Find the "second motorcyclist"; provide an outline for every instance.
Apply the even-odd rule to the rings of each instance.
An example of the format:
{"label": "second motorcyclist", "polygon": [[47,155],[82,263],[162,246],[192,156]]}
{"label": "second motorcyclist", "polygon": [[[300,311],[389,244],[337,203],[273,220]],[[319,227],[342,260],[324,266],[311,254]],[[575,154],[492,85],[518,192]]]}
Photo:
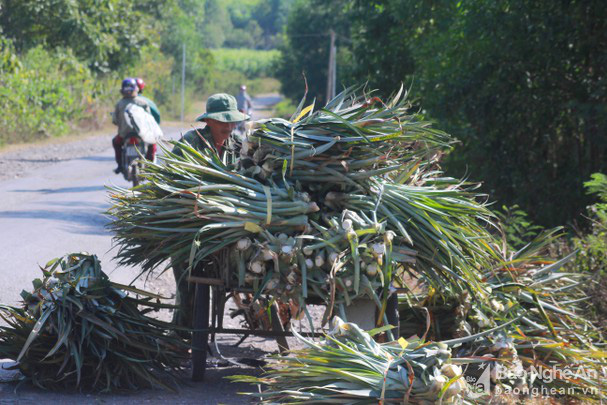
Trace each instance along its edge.
{"label": "second motorcyclist", "polygon": [[[132,130],[131,126],[126,122],[124,112],[129,105],[134,103],[145,109],[148,113],[152,114],[149,104],[142,98],[138,96],[138,88],[136,80],[132,78],[128,78],[123,80],[120,91],[122,95],[122,99],[116,104],[113,116],[112,121],[118,128],[118,134],[112,139],[112,143],[115,153],[115,159],[118,167],[113,171],[117,174],[122,173],[122,147],[126,137]],[[146,153],[146,159],[150,160],[154,160],[156,149],[156,144],[149,144]]]}
{"label": "second motorcyclist", "polygon": [[144,89],[146,85],[142,78],[135,78],[138,89],[138,97],[144,100],[149,105],[151,113],[157,123],[160,124],[161,119],[159,110],[155,103],[150,99],[144,96],[143,95]]}

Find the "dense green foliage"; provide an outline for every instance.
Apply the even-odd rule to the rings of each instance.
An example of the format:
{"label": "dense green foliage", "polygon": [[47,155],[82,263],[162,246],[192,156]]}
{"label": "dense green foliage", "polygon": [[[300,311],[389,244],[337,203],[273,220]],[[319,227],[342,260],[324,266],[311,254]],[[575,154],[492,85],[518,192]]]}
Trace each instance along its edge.
{"label": "dense green foliage", "polygon": [[600,173],[594,173],[590,181],[584,183],[587,193],[599,200],[587,208],[587,217],[591,225],[589,232],[580,235],[573,240],[573,244],[578,253],[573,267],[578,271],[590,274],[594,278],[594,283],[588,286],[588,294],[594,304],[593,308],[596,313],[599,325],[607,332],[607,175]]}
{"label": "dense green foliage", "polygon": [[121,76],[137,63],[146,44],[154,40],[153,28],[160,17],[163,3],[157,0],[147,0],[135,3],[124,0],[87,0],[83,1],[55,0],[0,0],[0,88],[3,96],[0,100],[3,116],[0,120],[0,144],[29,141],[42,137],[60,135],[65,133],[78,124],[88,124],[97,125],[107,119],[106,109],[112,102]]}
{"label": "dense green foliage", "polygon": [[285,119],[290,119],[294,111],[296,111],[296,106],[292,103],[290,99],[287,98],[274,105],[272,111],[272,116]]}
{"label": "dense green foliage", "polygon": [[605,77],[607,62],[607,12],[602,2],[592,1],[561,2],[516,0],[504,2],[471,2],[451,26],[436,35],[436,43],[424,53],[433,52],[444,65],[438,69],[435,61],[425,58],[421,68],[423,101],[433,116],[449,125],[450,130],[463,141],[463,147],[451,162],[451,168],[462,175],[467,168],[484,181],[486,189],[502,202],[520,204],[541,224],[552,224],[565,222],[581,212],[586,202],[581,184],[591,173],[605,169],[607,146],[604,135],[607,128],[607,98]]}
{"label": "dense green foliage", "polygon": [[107,100],[106,83],[97,81],[87,67],[76,59],[70,51],[49,51],[40,46],[29,49],[21,58],[17,58],[11,42],[0,38],[0,109],[3,113],[0,117],[0,144],[21,141],[56,135],[66,132],[75,120],[96,120],[95,101]]}
{"label": "dense green foliage", "polygon": [[[154,41],[160,44],[161,51],[166,55],[170,55],[176,63],[172,64],[173,75],[179,80],[181,73],[181,63],[183,55],[183,46],[186,46],[186,76],[190,87],[198,89],[204,88],[205,82],[213,67],[213,59],[208,50],[202,45],[206,34],[204,30],[206,20],[213,17],[207,14],[202,1],[198,0],[176,0],[167,2],[164,8],[162,19],[159,23],[158,36]],[[164,93],[168,93],[170,85],[171,93],[173,85],[170,80],[166,79]]]}
{"label": "dense green foliage", "polygon": [[61,0],[0,0],[0,93],[0,107],[4,113],[0,121],[0,144],[31,141],[41,137],[60,135],[81,124],[97,125],[107,119],[107,110],[117,96],[116,89],[122,75],[130,74],[130,69],[140,60],[141,50],[155,39],[153,27],[159,20],[163,1],[149,0],[135,3],[124,0],[75,1]]}
{"label": "dense green foliage", "polygon": [[222,9],[216,15],[221,18],[211,21],[217,30],[225,34],[222,42],[216,42],[213,47],[273,49],[280,40],[280,35],[286,22],[290,7],[293,0],[230,0],[221,2],[217,0],[207,0],[207,7],[211,4],[216,4],[216,8]]}
{"label": "dense green foliage", "polygon": [[18,50],[24,50],[41,45],[51,49],[59,47],[68,48],[81,60],[86,61],[93,69],[102,71],[113,70],[133,62],[137,56],[136,49],[145,42],[146,31],[144,24],[149,17],[149,13],[161,3],[153,0],[134,2],[123,0],[82,0],[78,1],[60,0],[3,0],[0,9],[0,25],[5,36],[13,39]]}
{"label": "dense green foliage", "polygon": [[[350,26],[347,9],[350,0],[338,0],[327,3],[320,0],[298,1],[293,4],[286,28],[286,40],[280,47],[281,57],[278,63],[276,75],[281,82],[282,92],[288,97],[298,100],[302,97],[306,89],[302,74],[306,78],[309,94],[318,100],[321,105],[326,101],[326,81],[330,42],[328,30],[332,29],[338,33],[348,34]],[[341,52],[338,56],[338,70],[342,67],[348,58]],[[338,41],[338,46],[342,44],[342,41]]]}
{"label": "dense green foliage", "polygon": [[572,220],[587,203],[581,184],[591,173],[605,169],[607,90],[605,79],[607,60],[607,10],[601,1],[575,1],[567,2],[516,0],[493,2],[484,0],[419,2],[411,0],[342,0],[328,5],[318,0],[296,2],[290,15],[279,73],[285,94],[296,99],[302,95],[304,87],[299,77],[302,71],[306,72],[311,95],[323,100],[325,90],[329,39],[311,36],[325,33],[332,27],[338,34],[338,82],[345,85],[365,80],[383,96],[401,82],[410,84],[415,97],[428,115],[461,140],[463,145],[447,160],[448,171],[458,176],[471,173],[474,178],[484,182],[484,189],[502,204],[521,206],[533,220],[543,225],[554,225]]}
{"label": "dense green foliage", "polygon": [[249,94],[276,92],[279,90],[279,84],[276,80],[271,78],[274,70],[274,64],[280,53],[276,50],[267,50],[243,48],[219,48],[210,50],[214,61],[214,69],[211,75],[207,77],[208,81],[207,89],[209,93],[218,92],[224,92],[235,94],[239,91],[239,86],[246,83]]}
{"label": "dense green foliage", "polygon": [[[182,61],[184,45],[186,50],[186,110],[210,91],[236,92],[239,84],[247,82],[254,88],[266,84],[276,51],[260,50],[272,48],[278,40],[291,0],[256,0],[220,2],[216,0],[145,0],[134,2],[127,0],[0,0],[0,91],[3,116],[0,120],[0,144],[29,141],[45,136],[61,135],[86,122],[96,126],[107,121],[107,112],[119,96],[118,87],[123,77],[143,77],[147,84],[146,95],[157,102],[165,119],[179,116]],[[222,46],[250,48],[237,50],[215,49],[213,53],[208,49]]]}
{"label": "dense green foliage", "polygon": [[502,234],[508,247],[514,250],[517,250],[522,248],[531,240],[537,237],[543,230],[541,226],[532,223],[528,217],[527,213],[520,209],[519,205],[515,205],[511,207],[502,206],[501,210],[494,212],[500,221],[499,222],[502,228]]}
{"label": "dense green foliage", "polygon": [[588,207],[588,218],[591,222],[591,231],[588,233],[574,240],[575,247],[579,250],[576,266],[582,270],[602,275],[607,281],[607,176],[600,173],[595,173],[590,181],[584,183],[588,193],[599,197],[599,201]]}
{"label": "dense green foliage", "polygon": [[223,48],[219,49],[213,49],[211,53],[215,61],[217,69],[221,71],[235,71],[241,73],[248,78],[270,76],[274,60],[279,56],[279,52],[275,50],[257,50],[242,48],[238,49]]}

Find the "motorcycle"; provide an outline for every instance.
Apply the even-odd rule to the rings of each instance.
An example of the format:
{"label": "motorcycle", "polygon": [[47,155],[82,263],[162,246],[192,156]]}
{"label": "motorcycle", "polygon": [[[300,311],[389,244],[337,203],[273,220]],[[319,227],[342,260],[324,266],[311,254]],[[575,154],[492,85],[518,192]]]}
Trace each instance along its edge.
{"label": "motorcycle", "polygon": [[126,125],[131,129],[125,137],[122,146],[122,173],[125,179],[133,184],[133,188],[141,183],[141,173],[147,153],[148,147],[156,143],[162,138],[163,134],[161,129],[151,114],[139,105],[131,104],[124,111]]}
{"label": "motorcycle", "polygon": [[140,184],[141,179],[140,175],[143,165],[142,160],[144,160],[146,155],[147,146],[139,136],[135,133],[129,133],[125,138],[122,148],[122,173],[125,179],[133,184],[134,187]]}

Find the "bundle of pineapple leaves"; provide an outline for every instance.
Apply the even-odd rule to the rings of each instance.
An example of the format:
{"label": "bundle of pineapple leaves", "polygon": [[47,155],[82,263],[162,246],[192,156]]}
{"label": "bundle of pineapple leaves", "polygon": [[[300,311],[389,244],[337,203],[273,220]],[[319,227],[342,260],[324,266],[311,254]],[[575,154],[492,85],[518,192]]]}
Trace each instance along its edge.
{"label": "bundle of pineapple leaves", "polygon": [[50,261],[42,270],[44,278],[33,280],[34,290],[22,292],[23,307],[0,305],[0,316],[8,326],[0,326],[0,358],[9,358],[17,363],[12,367],[20,371],[25,379],[44,389],[74,388],[85,391],[133,390],[148,387],[175,390],[179,384],[175,374],[187,358],[187,345],[180,339],[170,334],[171,325],[147,316],[148,312],[170,306],[159,302],[160,297],[135,288],[114,283],[103,272],[96,256],[83,253],[73,253]]}
{"label": "bundle of pineapple leaves", "polygon": [[407,273],[436,288],[450,288],[475,295],[485,296],[477,269],[488,266],[494,258],[493,240],[487,229],[493,218],[472,184],[446,177],[437,166],[438,160],[454,141],[446,134],[433,128],[417,114],[413,113],[402,89],[385,102],[361,92],[359,87],[345,90],[326,106],[318,110],[300,105],[291,121],[272,119],[256,123],[244,139],[234,139],[231,145],[234,160],[222,159],[210,148],[200,151],[182,143],[175,143],[182,153],[166,152],[159,163],[147,163],[143,175],[148,181],[133,190],[112,188],[111,198],[114,204],[108,213],[115,218],[110,226],[118,249],[117,258],[122,264],[141,264],[143,273],[150,272],[171,257],[173,262],[187,262],[192,270],[220,252],[235,252],[239,243],[244,250],[226,266],[237,278],[236,284],[278,297],[285,296],[305,306],[306,299],[313,296],[331,306],[366,295],[382,308],[390,292],[391,282]]}
{"label": "bundle of pineapple leaves", "polygon": [[314,404],[437,403],[458,403],[464,399],[468,388],[461,367],[451,362],[451,352],[447,346],[439,342],[425,342],[418,340],[392,342],[379,345],[372,337],[376,330],[368,333],[361,330],[356,324],[344,322],[335,316],[333,329],[321,340],[316,342],[296,334],[297,339],[304,345],[303,349],[292,351],[288,357],[278,356],[271,357],[271,365],[261,377],[242,375],[228,377],[234,381],[261,384],[265,389],[258,393],[249,393],[263,404],[287,403]]}

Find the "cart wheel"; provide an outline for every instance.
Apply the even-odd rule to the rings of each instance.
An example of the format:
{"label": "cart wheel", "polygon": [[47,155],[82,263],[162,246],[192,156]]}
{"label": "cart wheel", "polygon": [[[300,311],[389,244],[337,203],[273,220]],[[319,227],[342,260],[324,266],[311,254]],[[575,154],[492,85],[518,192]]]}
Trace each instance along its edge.
{"label": "cart wheel", "polygon": [[[285,332],[281,322],[279,314],[278,307],[277,303],[274,303],[270,308],[271,323],[272,331],[280,333]],[[289,350],[288,342],[287,341],[286,336],[282,335],[278,335],[276,338],[280,353],[283,354]]]}
{"label": "cart wheel", "polygon": [[392,294],[387,298],[386,312],[386,316],[389,324],[395,326],[391,331],[393,335],[394,339],[398,339],[400,335],[399,330],[400,324],[399,320],[398,303],[398,298],[397,294]]}
{"label": "cart wheel", "polygon": [[194,311],[193,315],[192,352],[192,381],[203,381],[206,368],[207,351],[209,331],[209,315],[210,293],[210,286],[197,283],[195,291]]}
{"label": "cart wheel", "polygon": [[140,181],[140,171],[139,164],[137,163],[133,165],[132,166],[131,178],[133,185],[133,187],[137,187],[139,185]]}

